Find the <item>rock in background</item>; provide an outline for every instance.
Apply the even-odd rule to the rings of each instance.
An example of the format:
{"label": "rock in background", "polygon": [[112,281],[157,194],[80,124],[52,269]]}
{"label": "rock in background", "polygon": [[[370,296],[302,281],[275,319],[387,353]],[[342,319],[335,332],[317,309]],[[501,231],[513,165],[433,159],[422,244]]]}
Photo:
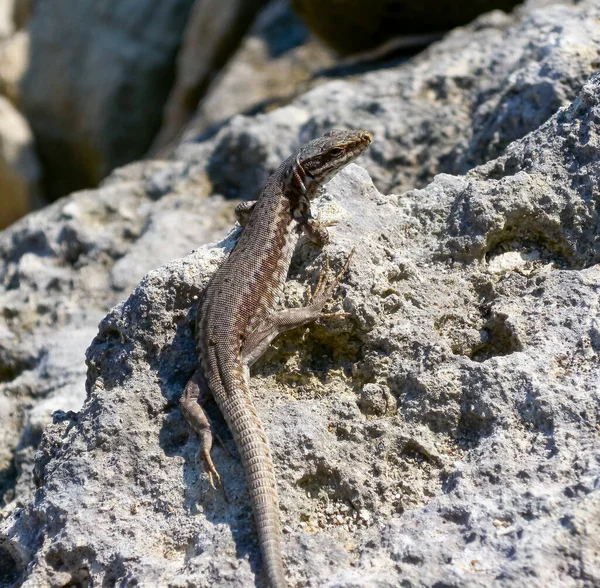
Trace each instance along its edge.
{"label": "rock in background", "polygon": [[208,162],[208,172],[218,192],[246,199],[255,198],[266,178],[297,145],[334,127],[371,129],[378,139],[361,160],[380,190],[400,192],[428,184],[438,172],[464,173],[473,167],[497,157],[509,143],[537,128],[559,108],[572,100],[585,82],[599,68],[598,47],[600,43],[600,2],[588,1],[572,5],[555,5],[538,9],[525,8],[513,15],[495,12],[484,15],[467,27],[455,30],[407,63],[390,62],[387,68],[325,83],[291,101],[288,107],[274,111],[272,121],[278,120],[279,132],[261,132],[262,118],[236,117],[212,140],[196,142],[189,136],[176,151],[175,157]]}
{"label": "rock in background", "polygon": [[10,37],[14,31],[15,26],[13,18],[14,0],[2,0],[0,3],[0,40]]}
{"label": "rock in background", "polygon": [[92,0],[62,0],[58,2],[37,2],[29,23],[30,39],[30,62],[20,88],[23,110],[34,131],[38,150],[45,168],[45,190],[50,198],[65,195],[73,190],[96,185],[111,169],[142,156],[149,146],[160,125],[162,109],[174,74],[174,64],[181,37],[193,0],[148,0],[96,2]]}
{"label": "rock in background", "polygon": [[30,211],[40,191],[41,169],[34,149],[31,131],[26,121],[7,99],[0,96],[0,193],[2,197],[2,204],[0,208],[0,227],[6,226]]}
{"label": "rock in background", "polygon": [[19,84],[27,67],[29,56],[29,37],[27,31],[20,28],[25,24],[29,14],[29,2],[10,0],[1,0],[0,5],[0,229],[4,228],[40,204],[42,193],[41,189],[42,171],[35,148],[34,137],[27,121],[19,110],[20,106]]}
{"label": "rock in background", "polygon": [[[195,139],[236,114],[253,109],[271,109],[294,96],[320,70],[335,63],[335,56],[322,43],[315,39],[292,11],[287,0],[278,0],[269,4],[261,13],[239,48],[209,87],[185,133],[186,138]],[[319,81],[313,80],[313,85]]]}
{"label": "rock in background", "polygon": [[31,214],[0,235],[0,398],[3,404],[0,413],[1,448],[0,463],[0,496],[5,504],[15,497],[22,501],[33,489],[31,478],[33,454],[53,410],[78,410],[85,397],[85,350],[97,330],[97,324],[107,311],[130,291],[143,275],[158,264],[189,253],[196,245],[216,239],[233,221],[233,205],[218,197],[205,198],[208,184],[204,176],[187,170],[186,180],[165,195],[163,183],[174,172],[158,161],[131,165],[116,172],[100,190],[83,192],[61,200],[39,212]]}
{"label": "rock in background", "polygon": [[[106,308],[126,296],[146,271],[224,233],[234,204],[221,196],[254,197],[267,176],[294,147],[331,126],[367,126],[377,134],[369,156],[362,158],[379,191],[365,172],[353,166],[331,185],[317,212],[338,221],[329,253],[338,265],[361,234],[360,251],[339,297],[352,319],[287,335],[256,368],[253,389],[275,451],[286,532],[285,547],[292,579],[324,585],[399,584],[498,585],[594,585],[598,580],[595,540],[598,516],[595,415],[598,371],[597,315],[598,79],[581,89],[597,65],[599,3],[585,2],[504,16],[495,12],[452,34],[412,61],[377,72],[327,83],[267,114],[234,118],[209,140],[181,144],[172,161],[137,164],[116,171],[100,190],[77,194],[21,221],[0,235],[0,385],[2,442],[0,488],[6,504],[0,529],[0,565],[31,586],[97,580],[111,585],[128,576],[143,584],[249,585],[261,569],[239,463],[216,448],[215,455],[227,485],[229,503],[210,491],[196,458],[197,444],[175,405],[194,364],[192,324],[196,298],[231,240],[149,273],[131,297],[108,314],[89,353],[88,399],[81,413],[69,415],[83,397],[83,351]],[[287,303],[296,304],[323,262],[317,251],[305,244],[295,259]],[[457,173],[492,160],[464,177],[443,175],[424,189],[399,196],[384,194],[398,186],[424,186],[440,168]],[[34,470],[34,453],[51,410],[62,408],[44,437]],[[553,112],[579,95],[575,103],[535,131]]]}
{"label": "rock in background", "polygon": [[[357,253],[334,308],[343,307],[350,317],[337,323],[329,321],[283,337],[254,370],[253,394],[271,440],[280,490],[286,562],[291,584],[313,583],[324,586],[399,585],[521,586],[594,585],[600,581],[598,558],[600,454],[596,405],[600,362],[598,205],[600,201],[600,78],[598,74],[584,87],[574,103],[524,139],[510,145],[505,155],[464,176],[440,175],[429,187],[399,196],[379,194],[365,171],[353,165],[331,182],[316,207],[320,218],[338,221],[329,254],[337,268],[353,247]],[[196,364],[193,323],[197,300],[206,281],[233,242],[234,234],[215,248],[207,248],[148,273],[130,297],[107,314],[88,352],[87,400],[80,413],[58,414],[43,437],[34,476],[40,489],[25,509],[17,509],[3,525],[5,561],[12,561],[25,586],[87,582],[163,585],[251,585],[261,566],[239,460],[216,447],[213,453],[225,483],[225,495],[212,490],[197,459],[198,442],[182,419],[176,403]],[[325,256],[304,240],[296,257],[285,297],[289,305],[300,304],[307,283],[315,282]],[[222,419],[215,417],[228,446],[236,454]]]}
{"label": "rock in background", "polygon": [[165,107],[163,121],[160,131],[154,141],[151,153],[159,152],[175,140],[192,117],[212,78],[225,64],[236,49],[259,9],[265,4],[267,0],[203,0],[195,2],[185,30],[182,46],[177,59],[177,70],[176,79]]}
{"label": "rock in background", "polygon": [[468,0],[460,0],[452,2],[441,2],[437,0],[422,0],[418,2],[407,0],[292,0],[292,6],[302,17],[312,31],[342,55],[371,49],[394,37],[444,31],[469,22],[482,13],[497,9],[508,12],[523,0],[479,0],[475,2]]}

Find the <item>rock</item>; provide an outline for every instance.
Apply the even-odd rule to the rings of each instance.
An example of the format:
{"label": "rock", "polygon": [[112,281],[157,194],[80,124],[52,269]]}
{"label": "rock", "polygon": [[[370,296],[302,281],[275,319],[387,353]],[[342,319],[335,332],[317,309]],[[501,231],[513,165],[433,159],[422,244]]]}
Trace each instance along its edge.
{"label": "rock", "polygon": [[386,387],[376,384],[365,384],[361,392],[359,403],[361,410],[368,415],[373,415],[382,416],[389,412],[393,412],[396,408],[396,403],[393,396]]}
{"label": "rock", "polygon": [[[364,169],[352,164],[329,183],[314,208],[320,219],[337,221],[327,253],[337,269],[353,247],[357,253],[330,308],[348,311],[350,318],[326,321],[283,336],[253,370],[253,393],[272,445],[279,486],[288,579],[292,585],[401,585],[520,586],[593,585],[600,581],[596,555],[600,503],[595,497],[600,472],[596,406],[600,345],[597,286],[600,275],[600,245],[597,238],[600,162],[600,75],[593,76],[569,107],[561,110],[538,129],[508,147],[505,154],[463,176],[439,175],[428,187],[400,195],[381,195]],[[87,399],[80,413],[58,414],[44,435],[35,461],[36,497],[0,523],[2,558],[12,563],[25,587],[93,580],[112,585],[126,581],[144,585],[250,585],[260,577],[261,566],[239,459],[216,446],[213,455],[224,480],[225,494],[211,490],[197,456],[198,444],[179,412],[177,400],[196,363],[193,329],[196,301],[206,281],[237,236],[236,230],[214,247],[205,247],[148,273],[129,297],[107,313],[88,352]],[[290,305],[317,278],[325,256],[305,240],[296,254],[285,297]],[[376,399],[392,394],[398,410],[361,412],[361,397]],[[233,443],[221,417],[213,412],[217,429],[233,453]],[[520,266],[493,262],[512,251],[522,254]]]}
{"label": "rock", "polygon": [[39,194],[39,184],[41,177],[41,171],[35,151],[32,134],[27,122],[6,99],[0,96],[0,193],[2,197],[2,204],[0,208],[0,228],[4,228],[31,210]]}
{"label": "rock", "polygon": [[266,0],[205,0],[194,3],[185,32],[182,46],[177,59],[177,76],[164,111],[164,119],[161,129],[153,143],[152,152],[159,152],[170,144],[178,135],[191,118],[211,79],[225,64],[239,44],[259,9],[265,4]]}
{"label": "rock", "polygon": [[0,40],[10,37],[14,31],[15,27],[13,19],[13,15],[15,0],[0,0]]}
{"label": "rock", "polygon": [[[417,59],[386,70],[357,77],[351,82],[339,80],[325,84],[287,106],[257,117],[235,117],[212,139],[199,143],[182,143],[172,161],[134,164],[113,173],[101,190],[71,196],[65,209],[52,207],[13,226],[3,236],[1,323],[19,338],[23,348],[37,350],[15,395],[9,380],[0,392],[8,395],[18,419],[11,447],[16,447],[25,428],[31,407],[40,401],[38,369],[45,354],[52,354],[53,346],[45,341],[59,329],[87,330],[151,268],[222,235],[231,218],[234,203],[223,202],[220,196],[204,200],[211,193],[240,198],[255,198],[268,175],[301,142],[333,125],[363,125],[376,131],[376,141],[361,159],[382,190],[425,182],[441,166],[436,158],[451,150],[464,153],[473,134],[464,105],[477,101],[476,112],[492,112],[488,132],[494,143],[490,153],[499,153],[509,137],[525,133],[538,119],[532,118],[516,129],[503,122],[512,118],[510,106],[524,111],[536,104],[537,88],[553,84],[561,102],[574,92],[590,65],[591,48],[597,32],[589,16],[598,6],[588,2],[575,7],[556,6],[541,12],[524,9],[521,21],[492,15],[444,40]],[[457,84],[457,71],[466,71],[465,58],[468,64],[493,64],[495,89],[473,95],[481,76],[469,76]],[[464,328],[454,344],[457,350],[485,346],[486,332]],[[429,95],[425,106],[419,101],[423,88],[416,80],[432,75],[437,86],[453,90]],[[24,253],[30,252],[45,260],[40,272],[31,271],[25,284],[20,276],[32,262]],[[388,92],[395,79],[411,97],[406,103]],[[394,309],[402,302],[393,291],[386,299],[385,310]],[[456,154],[444,165],[462,170],[467,168]],[[11,469],[10,484],[22,488],[21,475]],[[22,374],[23,368],[14,369],[14,359],[8,358],[8,373]],[[389,116],[381,121],[370,111],[379,112],[378,103]],[[484,141],[478,141],[485,153],[474,156],[482,160],[490,159]],[[90,316],[65,310],[91,307]],[[415,271],[410,262],[397,271],[409,274]],[[546,82],[529,76],[540,68]],[[74,380],[73,389],[83,380],[83,367],[79,364],[79,380]],[[514,79],[532,79],[531,84],[515,83]],[[511,347],[511,331],[507,329],[507,346]],[[527,250],[507,254],[529,256]],[[550,30],[557,36],[543,40]],[[494,272],[504,264],[494,262]],[[374,86],[382,76],[387,82]]]}
{"label": "rock", "polygon": [[[354,245],[359,251],[332,309],[344,308],[352,317],[286,335],[255,368],[252,387],[274,449],[285,525],[285,554],[291,581],[319,585],[523,585],[595,585],[597,536],[595,394],[598,375],[597,276],[598,78],[582,89],[586,74],[594,69],[598,3],[588,2],[536,11],[529,6],[509,18],[496,12],[451,35],[416,59],[371,73],[325,84],[265,115],[234,117],[207,141],[182,143],[171,161],[146,161],[115,171],[99,190],[81,192],[27,217],[0,233],[0,492],[7,504],[0,514],[0,578],[26,578],[26,586],[95,582],[112,586],[126,577],[143,585],[250,585],[261,569],[239,463],[217,447],[215,453],[229,501],[210,491],[196,456],[198,446],[175,405],[194,364],[192,321],[198,293],[232,239],[155,270],[130,294],[144,272],[225,234],[234,204],[222,197],[253,198],[266,177],[294,147],[330,126],[368,126],[377,134],[369,156],[360,159],[371,174],[352,166],[327,189],[315,213],[338,222],[328,251],[336,268]],[[322,256],[305,243],[295,258],[286,300],[296,304],[321,267]],[[85,343],[108,308],[126,297],[104,320],[89,354],[87,401],[80,413],[69,413],[83,398]],[[442,174],[422,190],[386,196],[393,186],[423,186],[437,171],[465,171],[482,162],[465,176]],[[577,97],[577,101],[544,124],[551,107],[539,98],[555,93],[557,107]],[[40,433],[52,409],[60,409],[44,434],[36,457]],[[233,451],[226,427],[215,413],[220,432]],[[532,113],[519,122],[513,112]]]}
{"label": "rock", "polygon": [[[600,3],[588,0],[574,5],[554,5],[536,10],[527,6],[511,17],[497,11],[481,17],[471,25],[454,31],[410,61],[389,63],[387,68],[322,84],[292,101],[264,123],[262,117],[235,120],[218,138],[226,155],[229,143],[240,143],[239,163],[224,166],[222,178],[219,165],[211,166],[211,176],[224,193],[237,193],[243,198],[255,197],[255,184],[243,182],[246,189],[240,192],[238,179],[245,173],[245,161],[252,164],[254,177],[265,178],[279,161],[299,144],[334,127],[372,129],[377,140],[362,161],[381,192],[401,192],[428,184],[437,173],[464,173],[474,166],[498,157],[509,143],[536,129],[558,109],[573,100],[587,78],[597,70],[597,49],[600,38]],[[193,138],[186,140],[175,157],[205,157],[205,143],[196,144]],[[251,153],[244,153],[239,138],[243,125],[251,130],[255,147]]]}
{"label": "rock", "polygon": [[394,37],[444,31],[469,22],[479,15],[494,9],[509,11],[518,4],[520,0],[484,0],[477,2],[457,2],[449,3],[438,0],[427,0],[419,2],[412,2],[404,0],[292,0],[292,6],[304,20],[309,28],[324,41],[341,54],[348,54],[371,49]]}
{"label": "rock", "polygon": [[12,37],[0,43],[0,93],[6,97],[17,107],[20,105],[20,85],[26,73],[29,66],[30,55],[29,46],[29,32],[25,29],[16,32]]}
{"label": "rock", "polygon": [[37,2],[28,26],[30,35],[30,65],[21,85],[22,108],[34,131],[40,155],[46,170],[46,193],[54,198],[84,187],[95,185],[112,169],[140,157],[148,148],[160,124],[161,113],[174,72],[174,62],[183,29],[193,0],[175,0],[167,3],[157,0],[99,3],[92,0],[67,0],[58,7],[52,3]]}
{"label": "rock", "polygon": [[269,108],[290,98],[317,72],[335,62],[333,54],[321,43],[314,38],[291,10],[288,0],[278,0],[269,4],[260,14],[239,48],[210,86],[185,134],[187,138],[194,139],[234,115],[258,107]]}
{"label": "rock", "polygon": [[97,330],[98,323],[110,307],[122,299],[147,271],[156,265],[186,254],[197,244],[214,240],[233,222],[233,204],[218,197],[203,198],[202,178],[190,174],[171,189],[164,184],[180,167],[155,161],[121,168],[101,189],[76,194],[27,217],[0,234],[0,400],[0,432],[0,501],[22,503],[34,488],[32,478],[33,458],[42,430],[55,410],[77,410],[85,398],[85,350]]}
{"label": "rock", "polygon": [[35,0],[13,0],[13,4],[14,4],[12,17],[16,28],[18,30],[22,29],[28,22],[31,16],[33,9],[33,5]]}
{"label": "rock", "polygon": [[[134,285],[146,270],[219,236],[230,221],[234,203],[223,202],[220,197],[205,201],[201,197],[214,193],[241,198],[255,198],[269,173],[301,142],[333,125],[361,125],[374,129],[377,138],[368,155],[361,158],[381,189],[422,183],[441,167],[438,158],[452,149],[457,152],[444,166],[467,170],[462,153],[468,152],[471,131],[464,105],[477,101],[475,112],[492,112],[487,132],[494,142],[491,149],[479,140],[483,153],[473,155],[482,160],[539,121],[534,116],[519,128],[503,123],[513,119],[510,108],[533,111],[539,88],[552,84],[561,102],[574,92],[590,65],[591,46],[598,33],[592,18],[596,5],[588,2],[576,7],[553,7],[544,11],[523,11],[522,20],[513,21],[494,14],[444,40],[419,58],[383,72],[326,84],[284,107],[256,117],[236,117],[208,142],[182,144],[172,162],[139,163],[115,172],[100,191],[73,195],[64,211],[52,207],[14,226],[2,236],[4,256],[2,305],[5,324],[21,339],[23,348],[36,350],[26,381],[19,385],[16,402],[9,382],[2,393],[10,395],[16,411],[26,415],[42,395],[37,393],[41,360],[54,346],[44,340],[60,328],[77,330],[92,328],[99,317]],[[493,65],[495,92],[472,93],[480,80],[474,74],[457,83],[457,71],[468,71],[464,61],[468,55],[467,64]],[[485,333],[465,328],[455,342],[456,350],[485,346]],[[437,87],[452,88],[444,93],[426,94],[430,102],[420,103],[423,87],[415,81],[432,74]],[[389,87],[402,82],[413,98],[405,103],[389,92]],[[32,260],[24,253],[33,252],[45,261],[39,272],[27,270]],[[92,317],[66,314],[65,308],[82,308],[93,307]],[[18,444],[28,416],[17,422],[13,448]],[[395,309],[401,301],[393,292],[386,299],[386,309]],[[380,111],[390,114],[387,120],[380,120],[369,110]],[[12,485],[23,486],[14,471],[9,476]],[[514,79],[532,79],[531,84],[515,84]],[[539,69],[545,82],[530,76]],[[29,276],[26,285],[20,276],[23,271]],[[442,127],[441,121],[455,121],[448,127]],[[507,346],[514,345],[507,329]],[[79,383],[84,374],[79,363]],[[387,82],[374,86],[382,76]],[[402,271],[413,272],[410,263]]]}

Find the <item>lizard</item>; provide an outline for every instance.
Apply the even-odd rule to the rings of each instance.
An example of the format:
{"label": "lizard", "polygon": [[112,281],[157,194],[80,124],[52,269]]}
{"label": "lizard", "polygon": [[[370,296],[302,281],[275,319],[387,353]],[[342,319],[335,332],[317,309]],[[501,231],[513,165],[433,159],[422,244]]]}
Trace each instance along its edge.
{"label": "lizard", "polygon": [[210,397],[215,400],[232,434],[241,458],[257,530],[261,554],[269,586],[273,588],[285,588],[286,584],[282,558],[278,499],[274,469],[267,436],[255,409],[250,392],[250,367],[264,352],[278,334],[326,316],[322,311],[348,267],[351,252],[342,269],[331,281],[328,277],[329,267],[327,260],[313,292],[307,291],[307,306],[277,310],[277,300],[282,294],[294,250],[301,233],[320,248],[329,242],[328,223],[321,223],[311,216],[310,204],[319,189],[341,169],[360,155],[372,142],[372,133],[362,130],[335,130],[307,143],[283,162],[267,181],[258,199],[239,205],[236,214],[243,228],[238,241],[210,279],[201,296],[196,321],[196,345],[198,368],[188,382],[180,400],[180,410],[201,441],[200,455],[204,462],[211,486],[215,487],[213,479],[222,482],[210,455],[214,433],[204,407]]}

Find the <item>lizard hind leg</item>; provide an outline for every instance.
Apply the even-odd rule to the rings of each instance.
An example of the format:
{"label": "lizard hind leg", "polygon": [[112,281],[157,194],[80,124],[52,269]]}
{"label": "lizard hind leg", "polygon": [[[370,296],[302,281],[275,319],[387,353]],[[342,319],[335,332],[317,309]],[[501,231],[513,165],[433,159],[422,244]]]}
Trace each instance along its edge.
{"label": "lizard hind leg", "polygon": [[222,480],[215,467],[210,454],[214,438],[218,439],[213,432],[212,427],[203,406],[211,396],[211,394],[205,379],[199,368],[188,382],[179,403],[181,411],[188,422],[193,429],[199,436],[201,440],[200,456],[204,461],[210,484],[215,490],[214,477],[220,485]]}
{"label": "lizard hind leg", "polygon": [[321,318],[344,316],[348,313],[323,313],[323,308],[332,296],[341,279],[348,269],[354,250],[352,250],[341,270],[333,279],[329,279],[329,262],[326,256],[324,267],[319,276],[313,293],[307,292],[308,305],[298,308],[290,308],[269,313],[247,338],[242,352],[245,364],[251,365],[264,353],[271,342],[277,335]]}

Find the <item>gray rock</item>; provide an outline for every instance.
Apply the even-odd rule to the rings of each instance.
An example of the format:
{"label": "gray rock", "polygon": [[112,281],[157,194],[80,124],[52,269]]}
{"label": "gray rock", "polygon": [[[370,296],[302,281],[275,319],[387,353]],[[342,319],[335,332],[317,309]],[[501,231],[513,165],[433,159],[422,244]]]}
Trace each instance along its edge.
{"label": "gray rock", "polygon": [[98,323],[108,310],[128,293],[145,273],[156,265],[189,253],[195,243],[201,244],[214,240],[233,222],[232,204],[218,197],[204,198],[198,178],[189,177],[170,193],[156,201],[162,178],[169,175],[166,163],[152,162],[132,165],[119,171],[99,190],[83,192],[61,200],[39,212],[28,216],[0,234],[0,407],[0,501],[23,503],[34,488],[31,478],[34,451],[53,410],[77,410],[84,401],[86,369],[84,358],[85,350],[97,330]]}
{"label": "gray rock", "polygon": [[159,0],[123,1],[64,0],[59,3],[37,2],[28,26],[31,38],[29,67],[21,85],[21,97],[23,110],[34,131],[39,151],[46,168],[48,195],[55,198],[80,188],[95,185],[112,169],[140,157],[148,148],[160,124],[161,113],[173,74],[175,57],[192,0],[174,0],[166,3]]}
{"label": "gray rock", "polygon": [[[513,15],[495,12],[482,16],[469,26],[454,31],[410,61],[399,65],[393,61],[378,71],[322,84],[292,101],[288,107],[258,118],[235,121],[233,130],[224,129],[219,139],[226,144],[239,140],[240,128],[245,124],[254,137],[262,127],[260,141],[277,143],[278,153],[288,153],[301,143],[334,127],[371,129],[377,139],[363,162],[381,192],[402,191],[427,185],[437,173],[464,173],[474,166],[498,157],[508,144],[535,129],[561,107],[569,103],[597,68],[600,37],[600,2],[587,0],[573,5],[555,5],[539,8],[527,5]],[[272,170],[271,161],[252,150],[244,154],[240,149],[238,167],[244,170],[247,161],[264,169],[263,178]],[[227,166],[223,179],[233,193],[238,191],[238,176],[232,173],[232,166]],[[187,143],[175,157],[192,157],[193,143]],[[199,144],[199,158],[205,156],[204,144]],[[280,124],[284,129],[282,138],[278,136]],[[241,198],[252,196],[242,189]],[[220,174],[215,165],[213,174]]]}
{"label": "gray rock", "polygon": [[32,132],[27,122],[8,100],[0,95],[0,193],[2,197],[2,204],[0,208],[0,229],[5,227],[30,211],[39,196],[41,175],[41,169],[35,150]]}
{"label": "gray rock", "polygon": [[15,25],[13,15],[15,7],[15,0],[0,0],[0,40],[6,39],[12,35],[15,29]]}
{"label": "gray rock", "polygon": [[[272,445],[280,489],[286,564],[291,584],[330,586],[522,586],[594,586],[600,581],[598,557],[600,454],[595,406],[600,365],[600,326],[597,309],[600,252],[597,239],[600,162],[600,74],[586,83],[576,100],[527,137],[511,144],[502,157],[463,176],[439,175],[429,187],[397,196],[378,193],[367,172],[352,164],[329,184],[315,207],[320,218],[338,221],[327,251],[335,268],[356,247],[351,268],[330,308],[343,308],[351,317],[329,320],[283,336],[253,370],[253,393]],[[214,248],[206,247],[147,274],[129,298],[108,312],[88,353],[87,399],[79,414],[59,414],[43,436],[34,469],[39,491],[29,504],[13,511],[1,525],[3,558],[17,566],[25,586],[93,581],[113,585],[127,581],[147,585],[252,585],[261,568],[241,468],[222,418],[213,412],[217,427],[234,456],[217,447],[213,455],[225,482],[225,495],[211,490],[197,457],[198,442],[180,416],[176,401],[195,366],[193,322],[198,294],[236,236],[236,231]],[[299,305],[305,287],[316,280],[324,255],[303,241],[293,263],[285,303]],[[398,404],[390,410],[361,411],[361,399],[390,393]]]}
{"label": "gray rock", "polygon": [[[196,458],[197,445],[176,408],[176,400],[194,365],[192,322],[196,297],[231,240],[150,273],[131,297],[108,315],[89,354],[88,397],[82,413],[69,414],[84,397],[82,353],[99,319],[152,268],[224,235],[234,204],[221,196],[254,197],[270,171],[298,144],[330,126],[366,126],[377,132],[370,156],[362,158],[380,192],[365,172],[354,166],[334,182],[321,201],[319,215],[339,220],[329,252],[336,266],[359,241],[361,246],[338,300],[353,317],[283,337],[256,368],[253,388],[275,452],[286,533],[285,548],[291,578],[321,585],[465,585],[550,585],[593,586],[597,581],[596,439],[591,432],[598,373],[597,277],[597,81],[582,91],[575,105],[509,148],[507,143],[544,122],[545,109],[518,125],[512,109],[532,112],[550,84],[560,104],[574,97],[595,60],[598,2],[533,11],[530,5],[514,16],[491,15],[453,34],[414,60],[376,73],[326,83],[282,108],[254,117],[234,117],[210,141],[182,143],[172,161],[138,163],[116,171],[99,190],[76,193],[0,233],[0,493],[7,504],[0,514],[0,579],[28,576],[27,586],[85,583],[89,575],[110,586],[128,574],[147,585],[251,584],[261,568],[239,464],[217,447],[214,456],[226,482],[229,503],[210,491]],[[299,304],[307,283],[315,279],[322,259],[305,243],[295,259],[286,302]],[[461,171],[501,154],[463,177],[440,175],[425,189],[399,196],[383,195],[395,186],[422,186],[438,170]],[[34,455],[41,431],[53,409],[61,409],[43,439],[34,470]]]}
{"label": "gray rock", "polygon": [[29,66],[29,33],[26,28],[18,31],[8,39],[0,42],[0,93],[8,98],[14,105],[19,106],[21,93],[20,86],[24,76]]}
{"label": "gray rock", "polygon": [[468,23],[480,14],[496,9],[510,11],[520,0],[481,0],[477,2],[458,2],[448,3],[437,0],[422,0],[418,2],[403,0],[292,0],[292,5],[314,33],[340,53],[346,54],[369,50],[391,39],[403,35],[412,35],[443,31]]}
{"label": "gray rock", "polygon": [[292,11],[287,0],[274,0],[261,12],[239,48],[209,87],[185,133],[185,137],[193,139],[236,114],[253,109],[270,108],[287,101],[301,90],[306,89],[308,82],[318,71],[335,63],[334,54],[313,37]]}
{"label": "gray rock", "polygon": [[164,110],[164,119],[160,130],[153,143],[151,152],[155,153],[164,150],[175,140],[192,117],[211,80],[228,61],[237,48],[259,9],[265,4],[267,0],[202,0],[194,3],[184,35],[181,49],[177,58],[177,76]]}

